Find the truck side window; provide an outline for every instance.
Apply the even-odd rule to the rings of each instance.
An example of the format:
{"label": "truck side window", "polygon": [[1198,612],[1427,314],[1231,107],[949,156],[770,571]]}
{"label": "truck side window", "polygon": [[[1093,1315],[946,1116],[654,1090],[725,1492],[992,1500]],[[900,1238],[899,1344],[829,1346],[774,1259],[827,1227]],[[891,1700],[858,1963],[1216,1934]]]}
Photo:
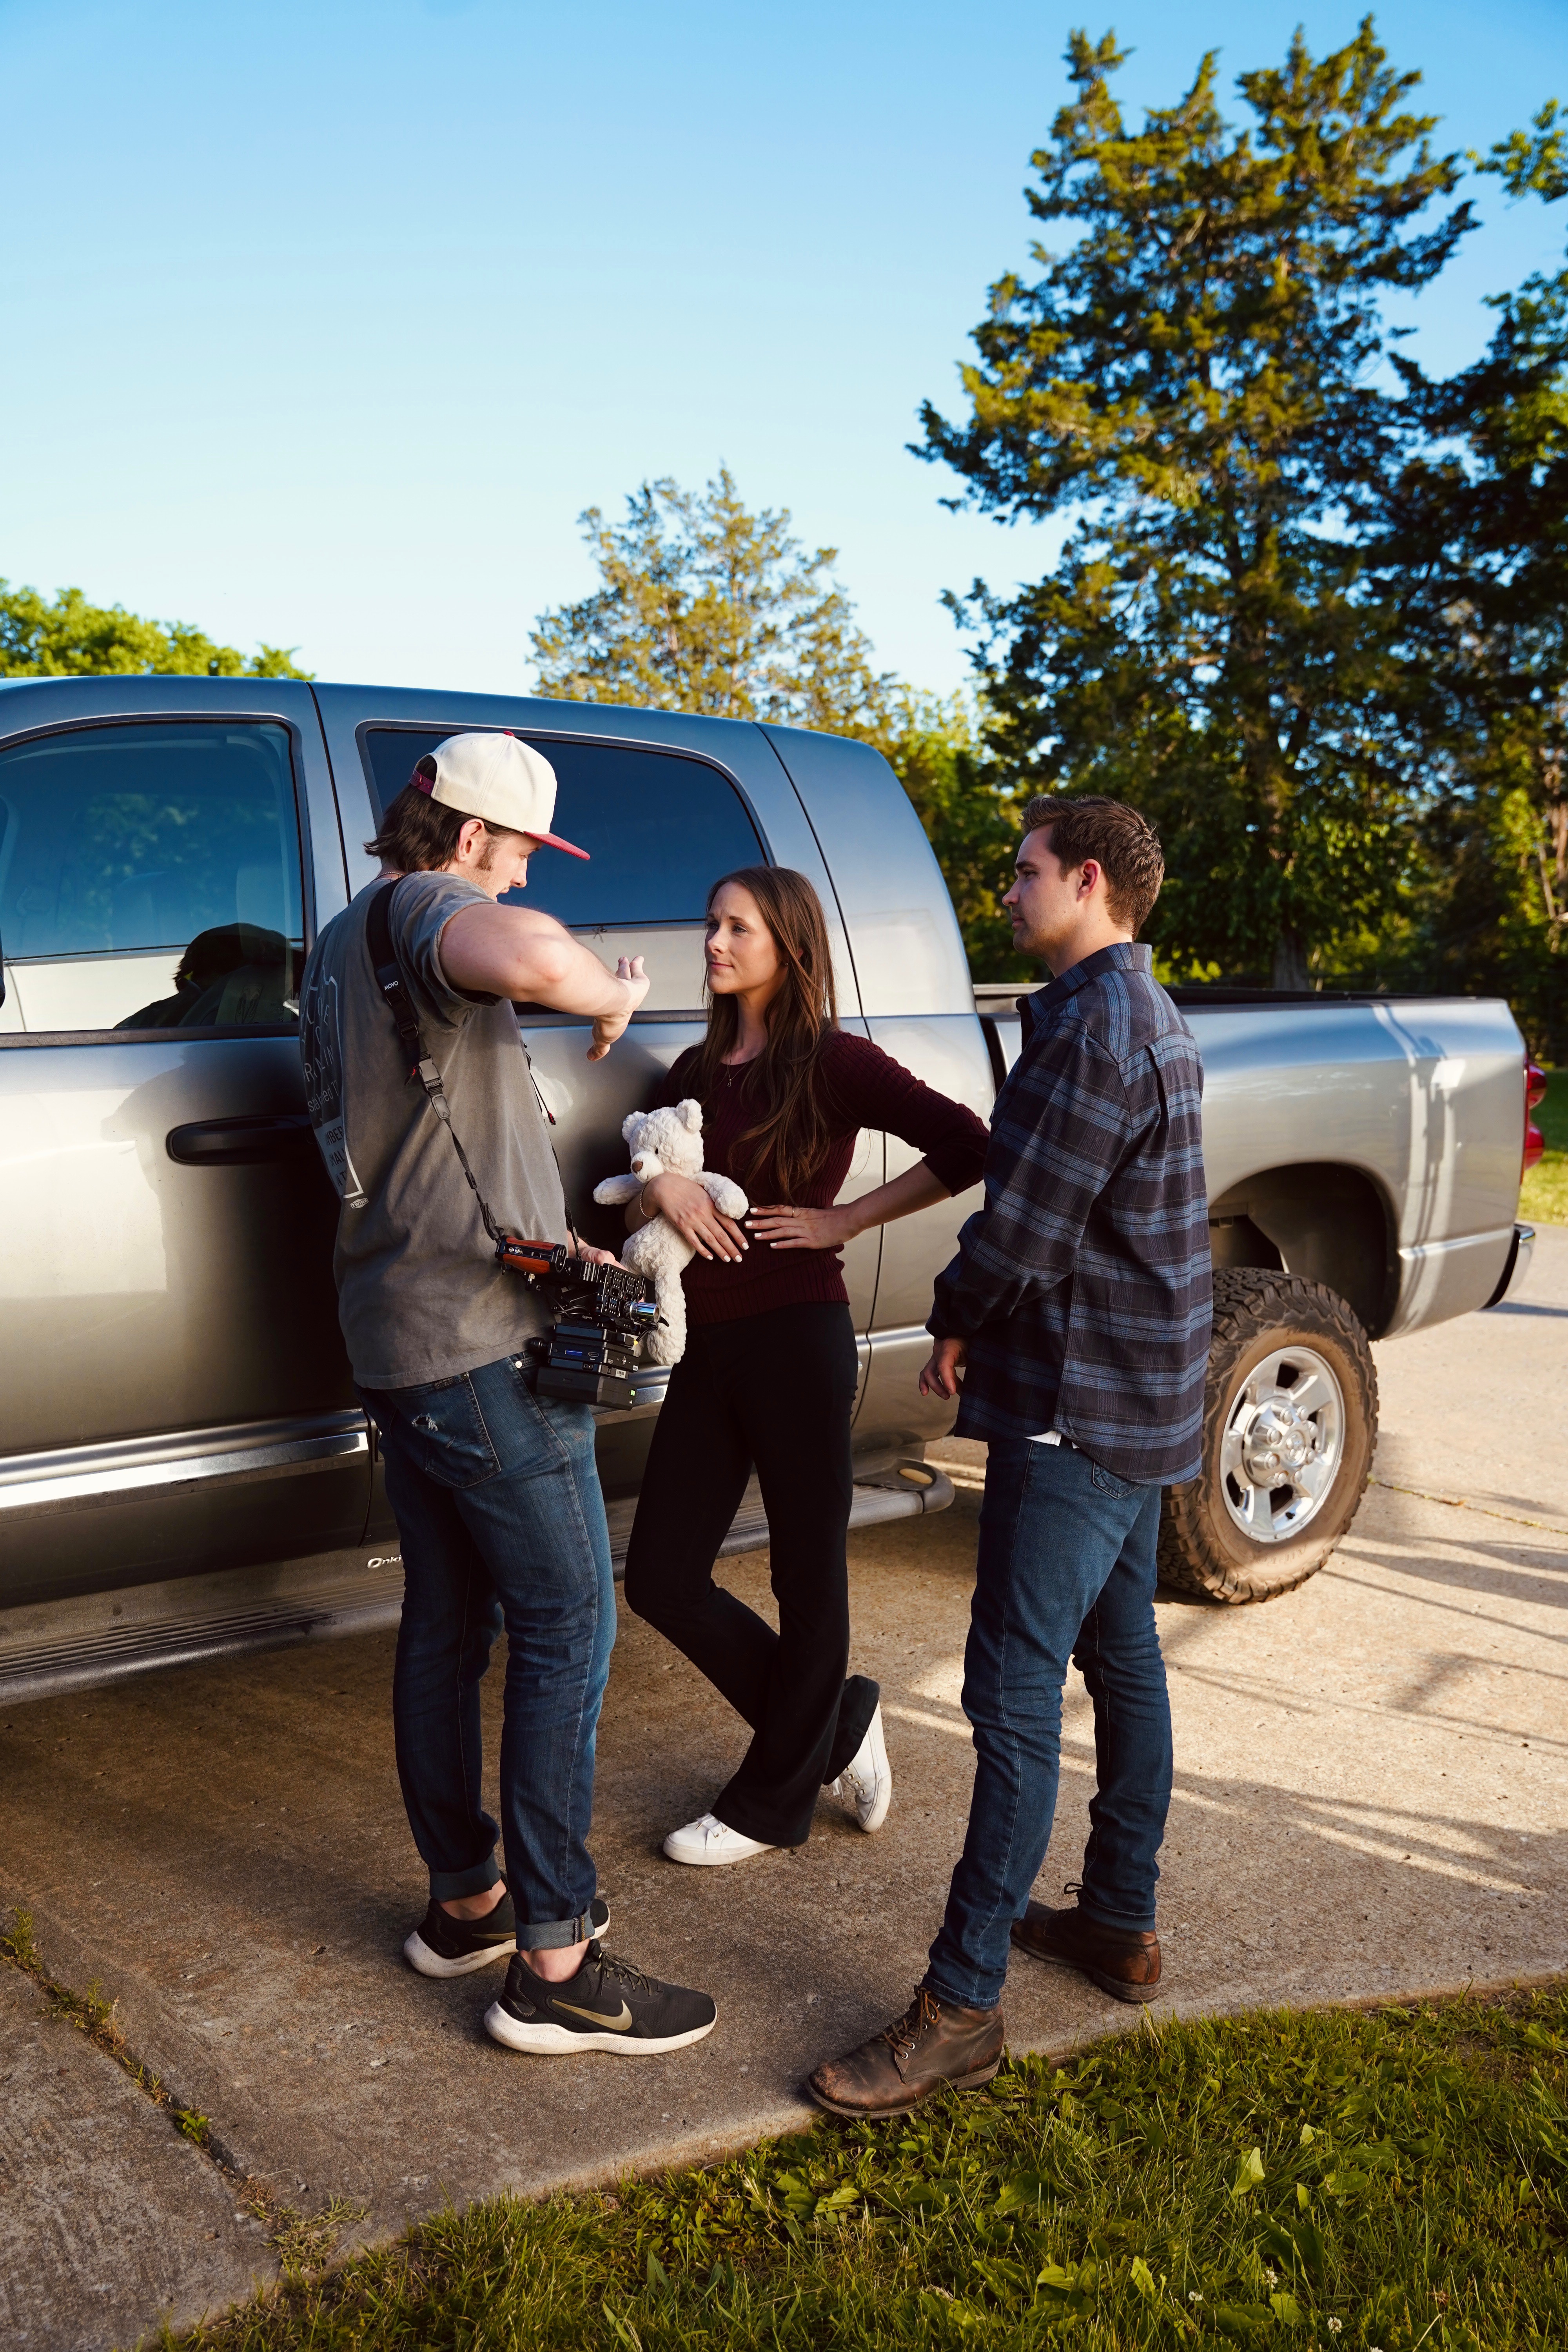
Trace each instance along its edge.
{"label": "truck side window", "polygon": [[[717,877],[739,866],[765,862],[766,854],[739,793],[718,769],[699,759],[600,742],[566,741],[522,736],[552,762],[560,789],[552,829],[591,853],[588,863],[544,851],[531,865],[526,898],[515,901],[543,908],[569,927],[588,929],[702,920],[709,887]],[[457,729],[370,729],[364,738],[377,811],[382,813],[407,783],[416,762]]]}
{"label": "truck side window", "polygon": [[277,725],[173,721],[99,726],[61,731],[0,751],[0,939],[7,992],[6,1025],[29,1032],[295,1027],[303,944],[301,852],[288,730]]}

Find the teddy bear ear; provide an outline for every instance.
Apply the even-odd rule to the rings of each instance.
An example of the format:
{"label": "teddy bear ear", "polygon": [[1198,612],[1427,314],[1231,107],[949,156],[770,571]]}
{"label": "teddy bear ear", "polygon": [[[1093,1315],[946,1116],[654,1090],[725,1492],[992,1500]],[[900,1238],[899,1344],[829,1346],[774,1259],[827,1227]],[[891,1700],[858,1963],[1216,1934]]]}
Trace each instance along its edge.
{"label": "teddy bear ear", "polygon": [[700,1103],[693,1097],[682,1100],[677,1107],[678,1114],[687,1129],[694,1132],[700,1132],[702,1125],[702,1114]]}
{"label": "teddy bear ear", "polygon": [[620,1130],[624,1140],[630,1142],[635,1129],[639,1126],[642,1115],[638,1113],[631,1113],[625,1118]]}

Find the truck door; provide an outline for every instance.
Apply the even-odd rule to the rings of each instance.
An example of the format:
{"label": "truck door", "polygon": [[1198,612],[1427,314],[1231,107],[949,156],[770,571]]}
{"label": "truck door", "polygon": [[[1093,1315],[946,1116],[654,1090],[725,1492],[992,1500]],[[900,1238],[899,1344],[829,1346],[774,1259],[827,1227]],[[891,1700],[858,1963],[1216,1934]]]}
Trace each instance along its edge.
{"label": "truck door", "polygon": [[[371,1489],[368,1438],[349,1386],[330,1269],[335,1207],[305,1120],[296,1034],[298,982],[319,881],[329,914],[345,891],[319,726],[308,687],[278,681],[79,681],[15,690],[0,700],[0,934],[5,996],[0,1011],[0,1286],[6,1340],[0,1360],[0,1603],[16,1604],[333,1549],[359,1541]],[[307,782],[311,774],[330,826],[310,859]]]}

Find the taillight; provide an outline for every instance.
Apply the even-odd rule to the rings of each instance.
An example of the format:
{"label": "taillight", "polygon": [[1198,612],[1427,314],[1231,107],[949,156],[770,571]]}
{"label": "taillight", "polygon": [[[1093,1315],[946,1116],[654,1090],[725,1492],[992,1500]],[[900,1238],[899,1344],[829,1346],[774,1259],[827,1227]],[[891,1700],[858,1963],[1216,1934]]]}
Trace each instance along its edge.
{"label": "taillight", "polygon": [[1524,1071],[1525,1111],[1523,1169],[1527,1171],[1538,1163],[1544,1151],[1544,1138],[1542,1129],[1534,1124],[1530,1115],[1542,1102],[1547,1090],[1548,1080],[1545,1072],[1532,1062],[1527,1061]]}

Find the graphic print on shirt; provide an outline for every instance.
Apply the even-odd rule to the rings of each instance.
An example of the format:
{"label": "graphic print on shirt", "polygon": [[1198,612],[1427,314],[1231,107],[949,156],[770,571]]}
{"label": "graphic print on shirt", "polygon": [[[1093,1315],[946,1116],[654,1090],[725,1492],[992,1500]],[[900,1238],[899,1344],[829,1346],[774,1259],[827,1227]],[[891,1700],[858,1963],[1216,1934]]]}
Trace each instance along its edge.
{"label": "graphic print on shirt", "polygon": [[342,1094],[342,1061],[339,1000],[335,979],[318,973],[306,990],[300,1005],[300,1033],[308,1112],[329,1175],[344,1207],[363,1208],[368,1197],[353,1164],[348,1147]]}

